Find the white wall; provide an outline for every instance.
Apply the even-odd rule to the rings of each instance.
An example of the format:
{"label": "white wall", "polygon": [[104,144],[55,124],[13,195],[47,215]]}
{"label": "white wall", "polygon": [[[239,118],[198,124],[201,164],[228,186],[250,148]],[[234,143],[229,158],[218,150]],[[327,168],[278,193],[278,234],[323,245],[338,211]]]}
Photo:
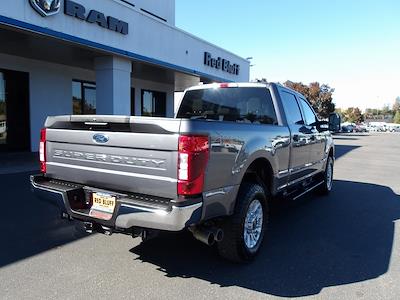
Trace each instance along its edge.
{"label": "white wall", "polygon": [[31,148],[32,151],[38,151],[39,133],[47,116],[52,115],[63,115],[72,113],[72,80],[77,79],[82,80],[95,81],[95,72],[83,69],[76,68],[29,59],[4,54],[0,54],[0,68],[17,71],[25,72],[29,72],[30,90],[29,96],[30,98],[30,116]]}
{"label": "white wall", "polygon": [[155,14],[160,17],[161,17],[166,20],[169,24],[174,25],[175,25],[175,0],[129,0],[129,2],[133,3],[138,9],[142,8]]}
{"label": "white wall", "polygon": [[[56,15],[48,17],[42,17],[30,6],[27,0],[11,0],[8,5],[0,5],[0,15],[15,19],[76,37],[95,42],[129,52],[129,54],[135,54],[145,56],[144,60],[154,59],[169,64],[184,68],[189,72],[199,72],[216,77],[224,81],[249,81],[249,62],[244,59],[221,48],[198,38],[171,25],[142,13],[139,9],[131,7],[123,2],[114,0],[75,0],[76,2],[84,4],[87,10],[94,9],[125,21],[129,23],[129,35],[123,35],[84,21],[65,15],[62,10]],[[215,57],[221,57],[227,59],[233,64],[239,64],[241,69],[239,76],[235,75],[204,65],[204,51],[210,52]],[[135,3],[138,7],[142,5],[159,6],[165,11],[172,11],[173,1],[167,0],[164,5],[161,0],[139,0]],[[221,24],[222,28],[227,24]]]}
{"label": "white wall", "polygon": [[176,114],[177,113],[180,106],[180,103],[183,97],[184,93],[185,92],[175,92],[174,97],[174,114]]}

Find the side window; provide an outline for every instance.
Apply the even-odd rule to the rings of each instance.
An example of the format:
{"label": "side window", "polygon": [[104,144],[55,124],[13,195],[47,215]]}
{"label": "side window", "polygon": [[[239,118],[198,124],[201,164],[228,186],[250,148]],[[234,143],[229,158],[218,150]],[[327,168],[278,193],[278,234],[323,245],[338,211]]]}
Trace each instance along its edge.
{"label": "side window", "polygon": [[299,106],[295,96],[292,94],[284,91],[282,92],[281,93],[281,97],[284,108],[286,115],[287,120],[289,124],[297,124],[299,125],[304,124]]}
{"label": "side window", "polygon": [[259,88],[251,90],[249,89],[243,89],[243,94],[236,106],[239,113],[239,117],[238,121],[240,121],[263,124],[277,124],[275,112],[271,95],[269,90]]}
{"label": "side window", "polygon": [[310,125],[316,122],[317,120],[315,114],[310,106],[305,100],[306,99],[300,98],[300,100],[303,110],[305,118],[306,125]]}

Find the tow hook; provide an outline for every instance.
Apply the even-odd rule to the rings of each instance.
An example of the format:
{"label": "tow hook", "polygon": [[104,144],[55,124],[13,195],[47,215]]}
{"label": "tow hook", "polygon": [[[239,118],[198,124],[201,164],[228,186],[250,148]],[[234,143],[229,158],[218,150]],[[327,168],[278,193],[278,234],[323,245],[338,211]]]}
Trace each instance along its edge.
{"label": "tow hook", "polygon": [[195,238],[209,246],[211,246],[216,242],[221,242],[224,236],[223,230],[219,228],[213,227],[195,226],[189,228]]}
{"label": "tow hook", "polygon": [[71,221],[73,220],[71,216],[68,214],[64,212],[61,214],[61,218],[64,219]]}
{"label": "tow hook", "polygon": [[88,222],[84,222],[85,231],[90,234],[94,233],[93,232],[93,223]]}
{"label": "tow hook", "polygon": [[101,228],[104,234],[110,236],[113,234],[113,230],[111,228],[103,226],[101,226]]}
{"label": "tow hook", "polygon": [[157,237],[159,234],[159,230],[153,230],[137,228],[134,228],[132,234],[132,238],[141,237],[143,243],[147,241]]}

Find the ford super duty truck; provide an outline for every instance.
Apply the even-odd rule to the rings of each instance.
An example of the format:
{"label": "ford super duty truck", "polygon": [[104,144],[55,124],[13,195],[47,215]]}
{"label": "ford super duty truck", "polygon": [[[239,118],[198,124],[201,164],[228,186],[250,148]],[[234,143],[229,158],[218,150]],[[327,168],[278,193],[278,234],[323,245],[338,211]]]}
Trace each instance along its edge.
{"label": "ford super duty truck", "polygon": [[189,229],[198,240],[210,245],[216,243],[221,256],[234,261],[246,261],[254,257],[260,249],[268,221],[268,205],[274,197],[295,199],[314,189],[326,194],[332,190],[334,158],[334,146],[327,121],[319,121],[313,109],[303,95],[277,84],[239,83],[223,83],[192,87],[186,90],[175,118],[162,118],[121,116],[79,115],[48,117],[40,137],[40,165],[42,174],[30,177],[34,192],[57,205],[63,217],[83,221],[88,231],[96,231],[106,233],[124,233],[145,238],[157,231],[178,231]]}

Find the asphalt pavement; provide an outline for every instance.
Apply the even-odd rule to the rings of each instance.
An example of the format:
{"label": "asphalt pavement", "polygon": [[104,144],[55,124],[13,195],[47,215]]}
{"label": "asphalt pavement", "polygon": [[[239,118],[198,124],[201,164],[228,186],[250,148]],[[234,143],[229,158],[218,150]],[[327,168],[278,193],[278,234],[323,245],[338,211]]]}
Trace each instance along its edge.
{"label": "asphalt pavement", "polygon": [[189,233],[165,234],[142,245],[139,240],[123,235],[87,235],[79,224],[59,219],[56,209],[47,203],[39,201],[31,194],[28,179],[30,173],[19,165],[14,168],[7,164],[7,172],[0,170],[0,193],[1,213],[0,224],[3,234],[0,250],[0,299],[184,299],[266,299],[278,297],[304,297],[312,299],[400,299],[400,134],[373,133],[341,135],[335,136],[336,154],[334,191],[327,197],[309,195],[295,202],[274,205],[266,242],[256,260],[248,265],[235,265],[220,259],[215,250],[193,239]]}

